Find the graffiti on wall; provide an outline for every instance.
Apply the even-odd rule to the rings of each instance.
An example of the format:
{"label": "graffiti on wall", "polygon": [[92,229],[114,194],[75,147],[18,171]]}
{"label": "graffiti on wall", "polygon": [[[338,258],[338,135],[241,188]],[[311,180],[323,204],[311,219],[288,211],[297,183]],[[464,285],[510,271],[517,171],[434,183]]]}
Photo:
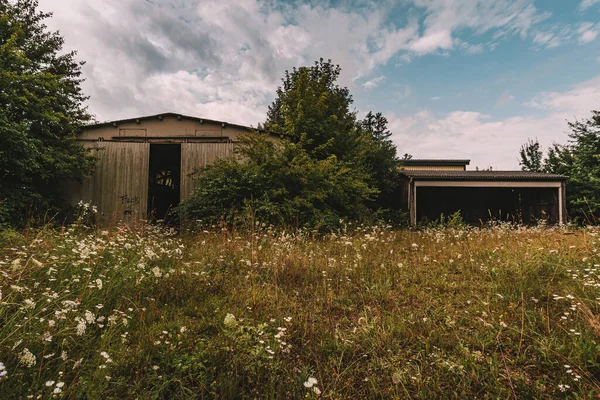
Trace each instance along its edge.
{"label": "graffiti on wall", "polygon": [[121,197],[120,195],[120,200],[121,204],[125,205],[124,215],[127,216],[127,215],[132,216],[133,212],[132,208],[140,204],[140,200],[138,196],[135,196],[131,197],[128,195],[122,195]]}

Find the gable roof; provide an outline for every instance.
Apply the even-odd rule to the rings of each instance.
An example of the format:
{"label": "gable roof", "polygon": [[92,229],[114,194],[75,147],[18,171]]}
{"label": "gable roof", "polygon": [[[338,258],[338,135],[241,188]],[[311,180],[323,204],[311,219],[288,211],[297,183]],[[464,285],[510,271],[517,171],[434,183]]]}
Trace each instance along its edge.
{"label": "gable roof", "polygon": [[543,172],[517,171],[450,171],[402,170],[401,172],[406,176],[411,178],[423,180],[452,180],[456,181],[499,180],[536,181],[565,181],[568,177],[563,175],[542,173]]}
{"label": "gable roof", "polygon": [[183,114],[168,112],[148,116],[144,116],[103,122],[99,123],[95,123],[83,126],[82,130],[83,129],[96,128],[103,127],[111,125],[118,125],[122,123],[126,123],[147,120],[163,118],[168,117],[174,117],[180,119],[186,119],[193,120],[199,122],[203,122],[219,124],[223,124],[241,129],[248,130],[252,130],[256,129],[249,126],[240,125],[228,122],[196,117],[188,116]]}

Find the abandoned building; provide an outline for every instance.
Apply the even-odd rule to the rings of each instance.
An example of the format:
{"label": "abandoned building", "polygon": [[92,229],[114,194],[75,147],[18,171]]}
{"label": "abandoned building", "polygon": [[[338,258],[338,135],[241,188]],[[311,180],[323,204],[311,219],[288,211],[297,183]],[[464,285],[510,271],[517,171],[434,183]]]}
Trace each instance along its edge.
{"label": "abandoned building", "polygon": [[[82,184],[71,183],[67,189],[72,205],[82,201],[96,205],[103,222],[115,222],[121,220],[164,219],[170,209],[189,197],[194,188],[194,181],[190,174],[199,167],[212,163],[220,157],[233,157],[235,144],[240,135],[252,131],[250,127],[219,121],[198,118],[172,113],[94,124],[84,127],[76,139],[90,149],[97,159],[95,173]],[[466,222],[477,225],[491,219],[531,223],[541,219],[554,223],[563,223],[566,215],[565,202],[565,176],[519,171],[466,171],[469,160],[446,160],[410,159],[403,162],[403,192],[398,202],[410,212],[410,221],[413,226],[420,222],[437,220],[443,214],[447,216],[459,211]]]}
{"label": "abandoned building", "polygon": [[404,181],[401,203],[410,213],[410,221],[413,226],[420,222],[438,220],[442,214],[448,216],[458,211],[465,222],[478,225],[490,220],[509,221],[529,224],[542,220],[552,223],[564,223],[566,215],[565,189],[566,177],[561,175],[522,171],[466,171],[469,160],[437,160],[412,159],[404,161],[403,171]]}
{"label": "abandoned building", "polygon": [[103,222],[112,222],[125,219],[165,218],[169,210],[189,197],[194,188],[194,181],[189,175],[199,167],[214,162],[217,158],[233,156],[235,143],[239,135],[251,131],[250,127],[212,120],[197,118],[171,113],[100,123],[84,127],[76,139],[90,149],[97,160],[95,173],[82,184],[71,183],[67,190],[72,204],[82,201],[96,205]]}

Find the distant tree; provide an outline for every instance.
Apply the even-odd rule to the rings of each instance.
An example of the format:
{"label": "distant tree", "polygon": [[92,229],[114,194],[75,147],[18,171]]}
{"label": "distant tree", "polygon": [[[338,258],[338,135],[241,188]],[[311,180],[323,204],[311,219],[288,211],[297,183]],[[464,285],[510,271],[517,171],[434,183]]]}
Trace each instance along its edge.
{"label": "distant tree", "polygon": [[569,134],[569,143],[565,146],[555,146],[553,151],[548,156],[547,166],[557,172],[564,173],[569,176],[567,191],[568,200],[571,208],[571,214],[583,222],[600,222],[600,111],[592,111],[592,116],[584,120],[577,120],[568,124],[571,130]]}
{"label": "distant tree", "polygon": [[388,120],[380,112],[376,113],[368,112],[364,119],[358,122],[360,128],[366,133],[362,148],[362,164],[364,168],[371,177],[372,186],[378,189],[379,193],[370,205],[372,209],[381,211],[385,220],[394,219],[390,214],[399,207],[400,202],[398,200],[400,193],[402,180],[400,174],[401,161],[397,158],[397,151],[396,147],[390,138],[393,133],[387,128]]}
{"label": "distant tree", "polygon": [[[582,223],[600,223],[600,111],[592,111],[592,116],[587,119],[568,123],[570,130],[568,144],[561,144],[553,143],[543,159],[541,170],[545,172],[566,175],[568,179],[566,188],[567,200],[567,207],[571,218]],[[538,170],[539,160],[543,157],[538,143],[530,141],[522,147],[520,153],[522,160],[522,164],[531,170]]]}
{"label": "distant tree", "polygon": [[86,97],[81,90],[81,63],[75,60],[75,52],[63,52],[63,39],[58,32],[48,31],[43,21],[52,14],[37,12],[38,1],[32,0],[19,0],[14,2],[0,1],[0,223],[23,224],[28,215],[46,212],[54,213],[63,209],[64,203],[61,193],[61,186],[65,180],[80,180],[84,174],[91,170],[93,163],[81,146],[77,145],[73,140],[80,126],[91,118],[83,105]]}
{"label": "distant tree", "polygon": [[521,146],[520,151],[520,160],[519,162],[523,171],[541,172],[543,167],[542,163],[543,153],[541,149],[540,145],[537,139],[536,140],[528,139],[527,143]]}
{"label": "distant tree", "polygon": [[379,142],[383,142],[391,137],[392,132],[387,129],[388,120],[379,112],[373,114],[373,112],[369,111],[361,123],[362,127],[366,130],[371,133],[372,137]]}

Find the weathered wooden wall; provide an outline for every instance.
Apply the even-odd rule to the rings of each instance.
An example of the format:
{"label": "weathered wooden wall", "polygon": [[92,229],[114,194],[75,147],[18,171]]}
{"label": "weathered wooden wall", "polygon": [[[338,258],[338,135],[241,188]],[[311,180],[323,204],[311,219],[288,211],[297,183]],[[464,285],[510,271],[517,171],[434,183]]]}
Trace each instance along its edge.
{"label": "weathered wooden wall", "polygon": [[180,198],[182,202],[187,200],[195,187],[195,182],[190,175],[199,167],[214,163],[215,159],[226,157],[234,157],[234,143],[227,142],[225,143],[181,143],[181,175]]}
{"label": "weathered wooden wall", "polygon": [[98,207],[98,211],[105,222],[113,222],[121,220],[130,220],[145,219],[147,211],[149,159],[149,143],[113,142],[96,142],[93,147],[93,153],[97,158],[96,170],[93,176],[86,180],[82,188],[82,200],[91,202]]}

